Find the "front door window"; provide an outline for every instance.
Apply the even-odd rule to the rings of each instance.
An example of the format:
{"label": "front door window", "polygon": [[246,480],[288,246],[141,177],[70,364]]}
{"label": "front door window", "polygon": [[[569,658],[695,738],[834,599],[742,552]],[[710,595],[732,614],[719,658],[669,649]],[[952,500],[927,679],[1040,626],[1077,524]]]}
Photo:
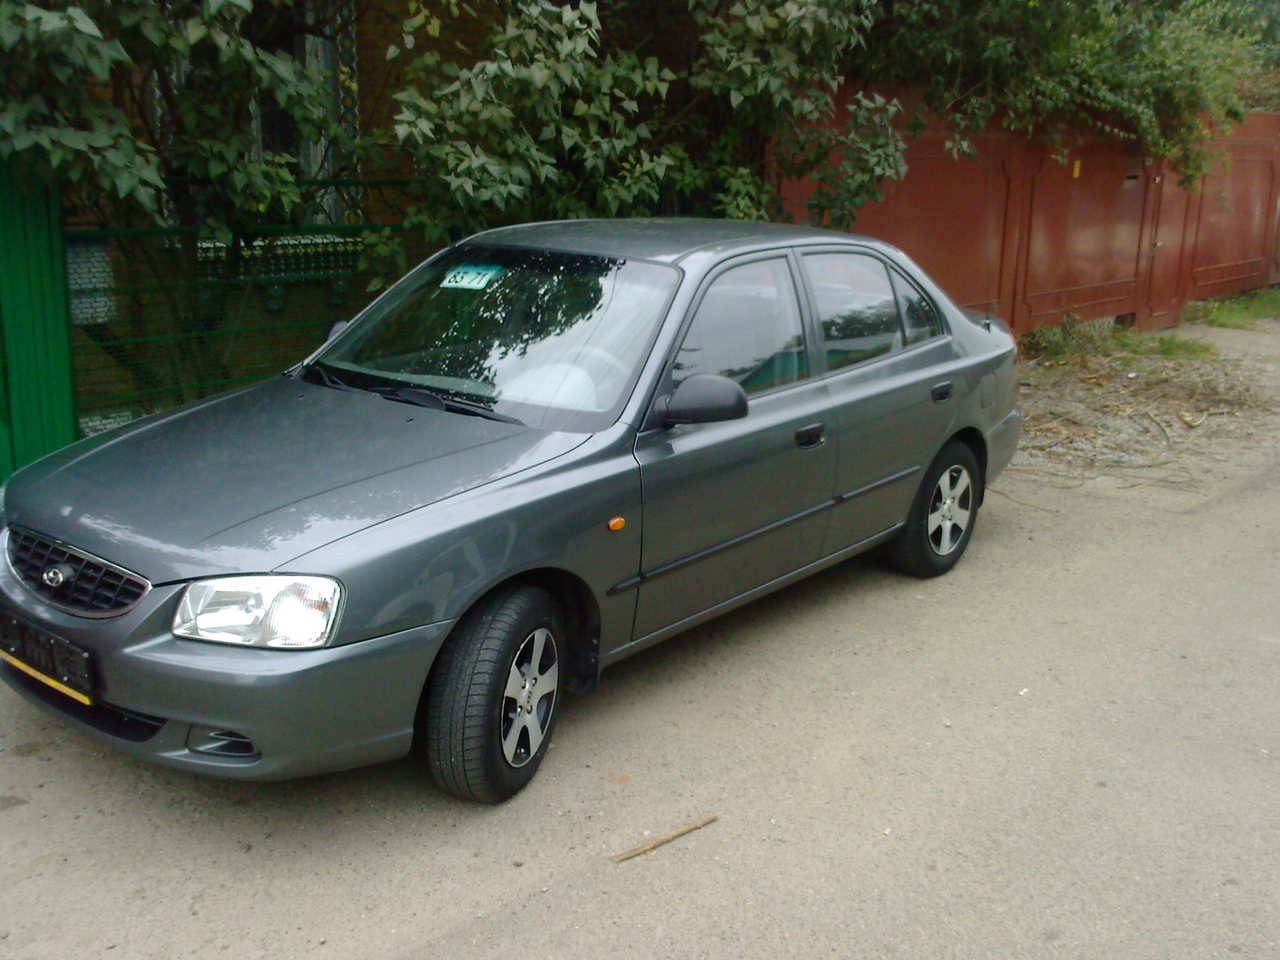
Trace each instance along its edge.
{"label": "front door window", "polygon": [[786,261],[782,257],[735,266],[715,279],[705,294],[673,365],[673,386],[694,373],[718,373],[739,382],[748,396],[798,381],[809,374],[796,296]]}

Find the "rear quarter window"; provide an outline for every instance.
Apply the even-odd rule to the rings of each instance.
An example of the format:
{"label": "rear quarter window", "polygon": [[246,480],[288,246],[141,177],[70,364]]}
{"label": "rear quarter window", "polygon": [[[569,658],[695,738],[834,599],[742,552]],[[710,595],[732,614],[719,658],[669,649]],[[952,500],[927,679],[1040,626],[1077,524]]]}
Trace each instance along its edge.
{"label": "rear quarter window", "polygon": [[896,271],[892,271],[892,279],[897,296],[905,334],[905,343],[909,346],[941,335],[943,331],[941,320],[936,308],[930,300],[910,282]]}

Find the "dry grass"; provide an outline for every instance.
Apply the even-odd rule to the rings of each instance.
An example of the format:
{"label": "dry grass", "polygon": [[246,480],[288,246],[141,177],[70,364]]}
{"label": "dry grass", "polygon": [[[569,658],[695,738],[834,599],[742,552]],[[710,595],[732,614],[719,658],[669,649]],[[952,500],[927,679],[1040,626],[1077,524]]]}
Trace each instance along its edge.
{"label": "dry grass", "polygon": [[1210,345],[1174,334],[1147,335],[1097,324],[1070,324],[1022,337],[1022,407],[1026,420],[1022,451],[1023,468],[1050,469],[1056,463],[1076,477],[1081,469],[1097,472],[1111,469],[1164,468],[1164,482],[1179,483],[1186,479],[1181,468],[1172,469],[1185,452],[1225,437],[1249,434],[1252,420],[1269,412],[1269,399],[1257,371],[1242,361],[1219,358]]}

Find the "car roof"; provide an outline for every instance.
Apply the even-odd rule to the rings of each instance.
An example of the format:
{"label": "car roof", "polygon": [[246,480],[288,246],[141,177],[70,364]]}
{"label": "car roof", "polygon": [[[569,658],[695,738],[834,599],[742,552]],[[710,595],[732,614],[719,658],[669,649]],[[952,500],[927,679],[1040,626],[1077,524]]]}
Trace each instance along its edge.
{"label": "car roof", "polygon": [[466,242],[488,243],[535,248],[563,250],[590,254],[675,263],[695,252],[709,250],[722,254],[731,254],[779,244],[847,242],[851,240],[883,247],[881,243],[871,238],[808,226],[775,223],[672,217],[668,218],[590,219],[541,222],[496,228],[471,236]]}

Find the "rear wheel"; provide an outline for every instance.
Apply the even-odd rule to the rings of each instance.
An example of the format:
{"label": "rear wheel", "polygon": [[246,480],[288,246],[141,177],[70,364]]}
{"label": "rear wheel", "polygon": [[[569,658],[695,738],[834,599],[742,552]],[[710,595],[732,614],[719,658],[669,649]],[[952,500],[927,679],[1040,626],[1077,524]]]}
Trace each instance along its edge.
{"label": "rear wheel", "polygon": [[951,569],[964,553],[972,534],[981,500],[981,471],[971,448],[957,440],[946,445],[933,462],[921,482],[905,526],[888,551],[889,558],[899,569],[918,577],[926,578],[941,575]]}
{"label": "rear wheel", "polygon": [[549,746],[561,691],[560,668],[566,650],[563,617],[555,599],[539,587],[517,586],[491,597],[466,616],[442,650],[428,682],[424,743],[432,775],[442,789],[462,798],[495,803],[514,795],[533,778]]}

